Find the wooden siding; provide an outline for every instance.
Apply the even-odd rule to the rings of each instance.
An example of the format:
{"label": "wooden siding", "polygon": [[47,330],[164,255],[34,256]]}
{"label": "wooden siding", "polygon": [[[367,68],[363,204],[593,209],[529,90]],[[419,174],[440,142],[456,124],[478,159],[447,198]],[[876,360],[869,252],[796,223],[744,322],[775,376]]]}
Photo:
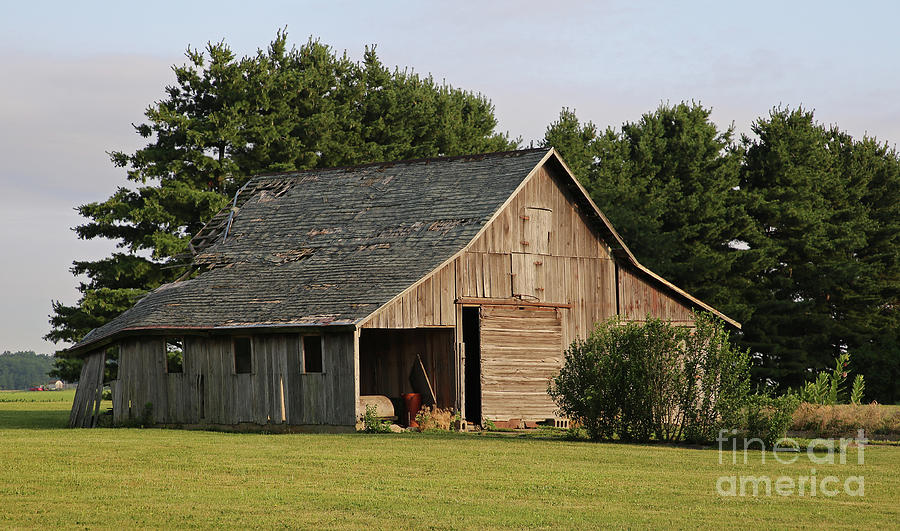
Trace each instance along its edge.
{"label": "wooden siding", "polygon": [[619,289],[620,310],[622,317],[628,320],[640,321],[645,320],[648,314],[654,317],[678,323],[693,323],[692,309],[670,295],[649,283],[642,274],[631,268],[619,267]]}
{"label": "wooden siding", "polygon": [[526,420],[541,420],[555,416],[556,406],[547,393],[548,380],[556,375],[562,363],[562,332],[561,315],[555,309],[507,306],[483,306],[481,310],[481,368],[482,414],[485,418],[496,420],[515,418]]}
{"label": "wooden siding", "polygon": [[[518,252],[537,252],[530,243],[523,246],[522,242],[538,233],[549,223],[550,240],[547,246],[548,254],[556,256],[610,258],[609,248],[590,228],[579,211],[570,193],[562,187],[547,167],[543,165],[536,173],[508,203],[470,246],[468,251],[501,253]],[[549,210],[548,219],[541,216],[533,217],[534,209]]]}
{"label": "wooden siding", "polygon": [[569,192],[560,186],[549,170],[542,167],[503,208],[466,250],[370,316],[361,326],[365,328],[413,328],[457,325],[454,301],[460,298],[509,298],[520,294],[524,299],[572,304],[573,316],[564,335],[568,341],[589,331],[593,323],[615,314],[615,267],[607,245],[594,233],[578,211]]}
{"label": "wooden siding", "polygon": [[152,412],[152,421],[163,422],[168,417],[168,388],[164,339],[157,337],[148,337],[123,340],[119,345],[119,356],[118,379],[113,397],[113,422],[118,424],[126,420],[140,418],[147,404],[151,404]]}
{"label": "wooden siding", "polygon": [[456,282],[458,289],[456,294],[457,298],[464,297],[497,298],[511,298],[513,294],[511,276],[511,255],[507,253],[497,253],[465,252],[454,262],[455,266]]}
{"label": "wooden siding", "polygon": [[99,413],[102,394],[105,363],[105,350],[100,350],[89,355],[84,359],[81,374],[70,414],[69,427],[83,427],[87,428],[96,426]]}
{"label": "wooden siding", "polygon": [[113,399],[114,422],[120,423],[130,418],[140,418],[146,403],[152,403],[152,421],[161,424],[292,424],[296,425],[323,424],[350,426],[356,423],[355,368],[355,339],[353,332],[322,335],[323,373],[307,374],[301,373],[302,343],[298,334],[257,335],[252,338],[252,368],[250,374],[235,374],[231,336],[185,337],[183,373],[166,374],[164,338],[144,337],[126,340],[120,344],[119,374]]}
{"label": "wooden siding", "polygon": [[455,261],[435,272],[393,301],[376,312],[363,326],[369,328],[411,328],[435,326],[454,326],[456,322],[454,302],[457,291]]}

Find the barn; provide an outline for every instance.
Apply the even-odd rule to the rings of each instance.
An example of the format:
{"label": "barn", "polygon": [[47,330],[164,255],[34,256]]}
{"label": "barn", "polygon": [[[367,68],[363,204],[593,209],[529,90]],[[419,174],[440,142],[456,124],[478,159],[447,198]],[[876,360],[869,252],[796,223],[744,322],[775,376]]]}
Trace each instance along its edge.
{"label": "barn", "polygon": [[[459,411],[470,422],[549,419],[557,414],[546,391],[548,380],[559,370],[565,346],[590,332],[594,323],[617,314],[638,321],[650,315],[690,326],[693,309],[709,310],[736,327],[740,325],[642,266],[553,149],[530,150],[407,161],[256,176],[189,243],[194,273],[151,292],[117,318],[90,332],[69,351],[85,359],[69,425],[87,428],[96,424],[103,384],[112,386],[114,423],[145,415],[157,425],[198,426],[253,426],[329,430],[355,429],[362,397],[382,396],[394,399],[413,390],[410,373],[425,373],[434,405]],[[117,352],[117,379],[103,382],[104,367],[111,352]]]}

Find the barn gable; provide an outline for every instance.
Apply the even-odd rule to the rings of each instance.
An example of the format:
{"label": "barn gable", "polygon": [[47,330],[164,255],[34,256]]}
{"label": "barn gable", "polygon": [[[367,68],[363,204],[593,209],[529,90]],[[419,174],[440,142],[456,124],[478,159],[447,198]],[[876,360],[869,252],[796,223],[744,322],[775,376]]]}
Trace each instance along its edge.
{"label": "barn gable", "polygon": [[576,306],[578,316],[568,323],[564,339],[568,342],[589,332],[595,323],[618,313],[628,320],[642,320],[648,315],[676,322],[691,322],[693,308],[710,311],[739,329],[738,323],[658,276],[639,263],[552,148],[523,180],[517,189],[468,244],[439,267],[429,273],[360,322],[359,326],[366,328],[408,328],[457,325],[457,316],[452,303],[472,299],[518,299],[526,303],[547,303]]}

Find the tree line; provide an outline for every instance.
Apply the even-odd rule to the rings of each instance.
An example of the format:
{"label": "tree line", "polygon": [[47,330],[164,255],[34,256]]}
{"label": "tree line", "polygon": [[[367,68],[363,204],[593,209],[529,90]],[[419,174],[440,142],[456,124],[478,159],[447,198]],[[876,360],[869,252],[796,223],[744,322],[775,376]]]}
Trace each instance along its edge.
{"label": "tree line", "polygon": [[868,137],[857,139],[836,127],[819,124],[810,109],[779,107],[752,123],[752,135],[736,139],[732,128],[721,130],[709,119],[711,110],[691,101],[672,105],[664,104],[636,120],[601,132],[592,122],[581,122],[573,111],[564,109],[546,131],[544,142],[557,148],[636,255],[648,267],[744,324],[737,342],[751,351],[755,382],[784,389],[799,387],[843,352],[853,352],[852,371],[866,376],[869,398],[891,403],[900,400],[900,203],[900,156],[887,144]]}
{"label": "tree line", "polygon": [[[556,147],[643,264],[743,323],[739,341],[751,350],[755,382],[779,387],[798,386],[845,349],[853,352],[854,370],[865,374],[870,397],[890,403],[899,399],[900,355],[900,161],[895,150],[871,138],[854,139],[844,131],[819,124],[808,109],[780,107],[753,123],[753,137],[735,138],[733,127],[722,131],[709,118],[711,110],[693,102],[665,104],[634,121],[602,131],[566,108],[547,129],[543,145]],[[190,272],[187,242],[248,178],[254,174],[434,156],[478,153],[518,148],[521,141],[498,131],[493,105],[485,96],[381,63],[372,46],[357,63],[315,39],[290,49],[282,30],[264,51],[239,59],[224,42],[210,44],[202,51],[188,48],[186,64],[173,67],[175,82],[145,112],[147,120],[134,130],[149,143],[132,153],[111,152],[111,162],[125,171],[130,185],[120,187],[108,199],[78,207],[88,221],[74,229],[81,239],[105,238],[116,241],[120,250],[101,260],[73,262],[72,273],[85,276],[76,305],[53,302],[48,340],[73,342],[125,310],[147,292]],[[67,380],[77,379],[80,362],[60,357],[53,372]]]}
{"label": "tree line", "polygon": [[51,356],[37,354],[32,351],[19,351],[15,352],[5,351],[0,355],[0,390],[22,390],[48,383],[49,379],[48,373],[53,369],[54,360]]}

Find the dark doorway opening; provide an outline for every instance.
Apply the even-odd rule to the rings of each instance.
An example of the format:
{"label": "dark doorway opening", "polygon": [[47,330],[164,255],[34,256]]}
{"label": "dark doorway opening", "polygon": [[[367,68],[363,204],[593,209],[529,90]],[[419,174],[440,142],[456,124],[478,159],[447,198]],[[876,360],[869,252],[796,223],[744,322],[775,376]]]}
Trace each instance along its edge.
{"label": "dark doorway opening", "polygon": [[465,365],[464,369],[465,381],[465,417],[467,421],[476,425],[481,423],[481,366],[480,325],[480,307],[463,307],[462,312],[462,332],[465,349]]}
{"label": "dark doorway opening", "polygon": [[[402,413],[406,408],[400,401],[403,394],[417,392],[423,394],[423,405],[431,401],[423,388],[416,389],[411,377],[414,367],[418,366],[420,360],[438,408],[445,409],[453,408],[457,399],[454,381],[454,329],[447,328],[390,329],[362,329],[360,337],[360,370],[359,377],[360,395],[383,395],[395,402],[395,410]],[[401,413],[398,418],[407,419]]]}
{"label": "dark doorway opening", "polygon": [[199,419],[206,419],[206,409],[205,384],[204,375],[200,374],[197,378],[199,407],[198,408]]}

